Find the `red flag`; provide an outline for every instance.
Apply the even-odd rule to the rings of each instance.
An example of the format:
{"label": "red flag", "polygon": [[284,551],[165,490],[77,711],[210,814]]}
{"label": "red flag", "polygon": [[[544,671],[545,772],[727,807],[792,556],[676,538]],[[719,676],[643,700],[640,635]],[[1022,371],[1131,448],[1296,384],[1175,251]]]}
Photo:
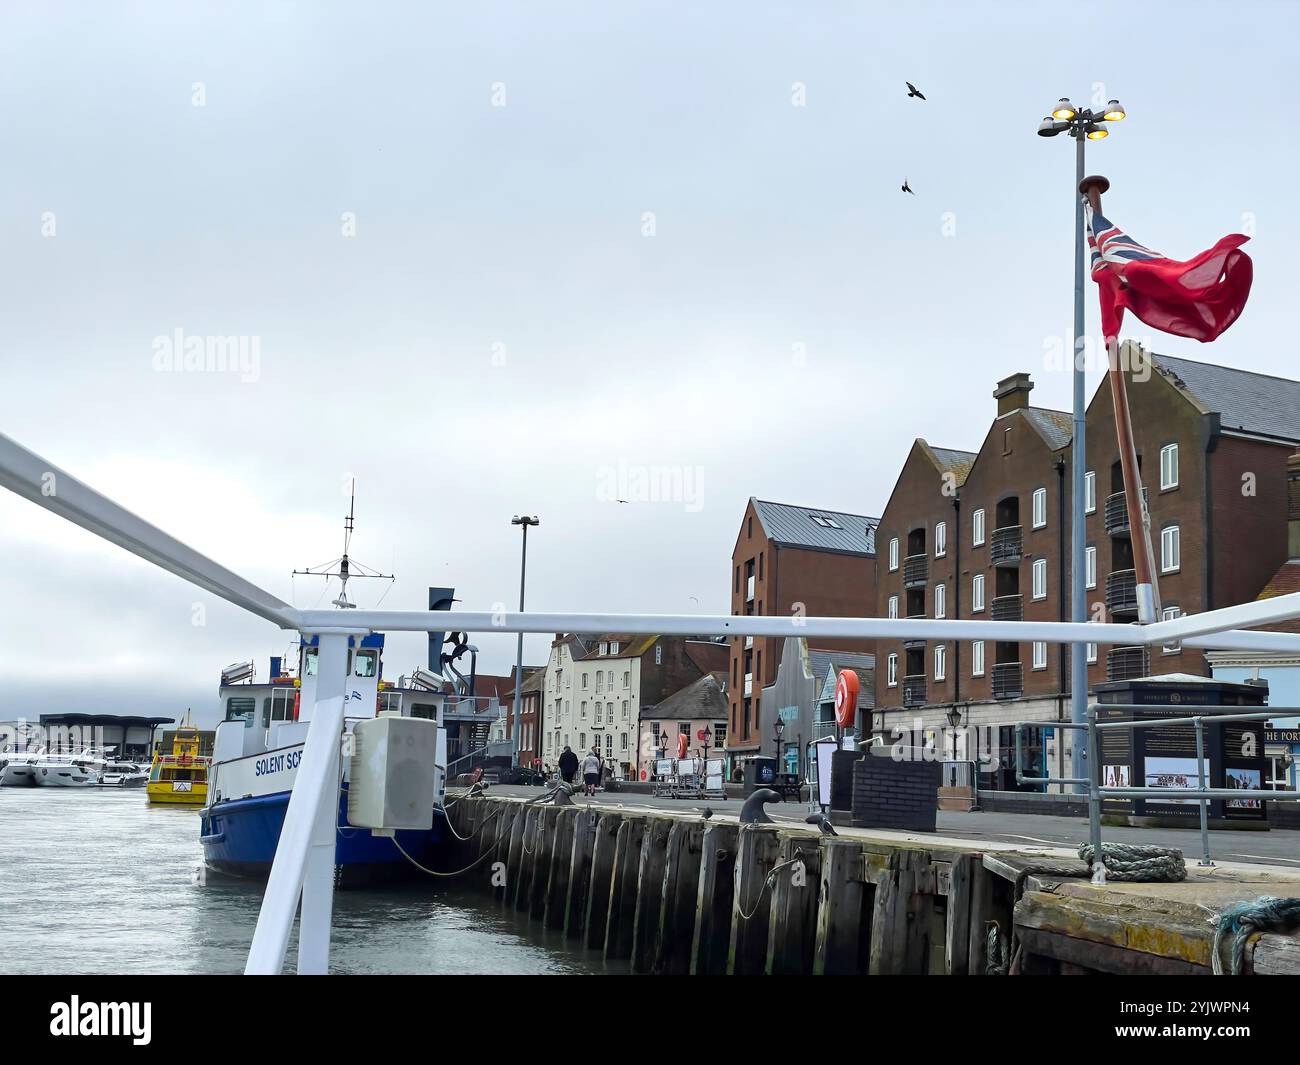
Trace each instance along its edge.
{"label": "red flag", "polygon": [[1247,300],[1253,276],[1253,263],[1241,247],[1249,238],[1241,234],[1226,235],[1211,248],[1186,261],[1175,261],[1140,245],[1097,212],[1089,211],[1089,243],[1092,255],[1092,276],[1099,286],[1103,333],[1107,340],[1117,337],[1126,307],[1151,328],[1204,342],[1213,341],[1238,318]]}

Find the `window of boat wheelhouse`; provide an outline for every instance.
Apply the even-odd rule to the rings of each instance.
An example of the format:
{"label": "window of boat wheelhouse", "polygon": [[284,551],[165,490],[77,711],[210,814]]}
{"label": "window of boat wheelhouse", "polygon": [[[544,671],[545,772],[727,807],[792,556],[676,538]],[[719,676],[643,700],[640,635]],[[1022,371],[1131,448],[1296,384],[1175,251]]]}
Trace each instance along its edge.
{"label": "window of boat wheelhouse", "polygon": [[416,704],[412,706],[410,715],[411,717],[429,720],[436,720],[437,709],[435,705],[425,704]]}
{"label": "window of boat wheelhouse", "polygon": [[355,652],[353,673],[355,676],[368,678],[376,676],[378,671],[378,651],[373,649],[363,649]]}
{"label": "window of boat wheelhouse", "polygon": [[314,646],[309,646],[304,649],[303,663],[301,673],[305,676],[317,676],[317,660],[318,648]]}
{"label": "window of boat wheelhouse", "polygon": [[382,712],[388,712],[397,713],[401,711],[402,692],[379,692],[379,710]]}
{"label": "window of boat wheelhouse", "polygon": [[253,727],[256,716],[256,699],[251,696],[229,696],[227,702],[224,721],[242,721],[247,729]]}
{"label": "window of boat wheelhouse", "polygon": [[293,711],[296,689],[286,688],[275,690],[263,699],[262,722],[264,728],[269,728],[272,722],[283,721],[290,721],[294,719]]}

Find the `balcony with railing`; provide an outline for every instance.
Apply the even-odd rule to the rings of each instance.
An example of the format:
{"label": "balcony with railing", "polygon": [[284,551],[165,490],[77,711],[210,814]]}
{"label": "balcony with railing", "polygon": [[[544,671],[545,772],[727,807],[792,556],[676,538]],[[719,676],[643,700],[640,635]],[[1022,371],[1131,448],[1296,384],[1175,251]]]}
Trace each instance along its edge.
{"label": "balcony with railing", "polygon": [[1023,672],[1021,663],[1017,662],[994,663],[991,669],[992,696],[996,699],[1010,699],[1019,698],[1023,693]]}
{"label": "balcony with railing", "polygon": [[1137,679],[1148,676],[1150,672],[1149,648],[1139,645],[1115,647],[1107,651],[1107,680],[1112,681],[1123,681]]}
{"label": "balcony with railing", "polygon": [[[904,648],[909,650],[924,649],[928,643],[925,637],[911,637],[909,638],[904,638],[902,642]],[[916,613],[910,613],[906,616],[908,620],[923,620],[927,618],[923,611]]]}
{"label": "balcony with railing", "polygon": [[1108,574],[1106,582],[1106,604],[1109,614],[1114,618],[1136,617],[1138,610],[1136,575],[1134,569],[1121,569]]}
{"label": "balcony with railing", "polygon": [[[1107,534],[1114,537],[1125,537],[1130,535],[1130,529],[1125,492],[1121,491],[1107,497],[1104,510],[1105,525]],[[1142,488],[1142,497],[1145,504],[1149,499],[1149,494],[1146,488]]]}
{"label": "balcony with railing", "polygon": [[913,587],[924,586],[928,578],[928,556],[924,554],[908,555],[904,560],[903,569],[903,581],[904,587]]}
{"label": "balcony with railing", "polygon": [[991,618],[995,621],[1023,621],[1023,595],[1019,594],[995,596],[991,604]]}
{"label": "balcony with railing", "polygon": [[923,674],[905,676],[903,680],[903,693],[902,697],[903,705],[907,707],[912,707],[925,705],[927,696],[927,676]]}
{"label": "balcony with railing", "polygon": [[1022,556],[1022,526],[1014,525],[993,530],[990,545],[990,558],[993,566],[1015,566],[1020,563]]}

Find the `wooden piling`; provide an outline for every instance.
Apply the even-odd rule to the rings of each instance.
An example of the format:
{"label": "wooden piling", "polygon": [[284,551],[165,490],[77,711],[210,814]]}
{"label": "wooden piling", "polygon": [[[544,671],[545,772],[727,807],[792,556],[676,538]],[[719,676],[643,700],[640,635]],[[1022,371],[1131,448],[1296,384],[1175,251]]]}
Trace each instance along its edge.
{"label": "wooden piling", "polygon": [[637,897],[637,880],[643,841],[647,828],[647,820],[642,817],[626,817],[619,828],[616,843],[613,873],[611,877],[606,922],[604,957],[609,960],[623,960],[631,957],[634,933],[634,921]]}
{"label": "wooden piling", "polygon": [[504,857],[506,864],[506,879],[501,895],[503,901],[513,902],[518,890],[518,884],[522,880],[521,869],[522,844],[527,813],[529,808],[515,804],[512,812],[507,846]]}
{"label": "wooden piling", "polygon": [[529,909],[531,887],[536,867],[539,844],[539,828],[541,820],[542,808],[536,805],[529,805],[527,809],[521,841],[519,870],[516,888],[512,900],[516,909],[525,911]]}
{"label": "wooden piling", "polygon": [[654,818],[647,827],[642,843],[637,880],[633,927],[632,970],[638,973],[651,973],[654,964],[667,859],[667,843],[673,823],[664,818]]}
{"label": "wooden piling", "polygon": [[979,861],[978,856],[967,854],[956,854],[952,860],[947,899],[945,947],[945,968],[948,975],[968,975],[970,955],[970,924],[974,866]]}
{"label": "wooden piling", "polygon": [[731,975],[750,975],[763,973],[766,962],[766,945],[771,899],[770,888],[764,889],[765,882],[776,861],[778,844],[775,830],[765,825],[750,825],[739,826],[738,846],[734,875],[734,893],[727,966],[727,973]]}
{"label": "wooden piling", "polygon": [[703,825],[698,822],[680,820],[673,823],[669,833],[653,969],[656,974],[685,975],[690,969],[702,852]]}
{"label": "wooden piling", "polygon": [[982,857],[977,856],[970,870],[971,876],[970,903],[969,909],[967,965],[969,975],[985,975],[988,961],[987,951],[986,926],[993,914],[993,874],[984,867]]}
{"label": "wooden piling", "polygon": [[584,811],[575,806],[559,808],[554,834],[544,913],[544,926],[553,929],[563,929],[567,904],[575,827],[579,816]]}
{"label": "wooden piling", "polygon": [[815,936],[813,970],[816,975],[850,975],[862,972],[862,939],[865,933],[869,942],[869,921],[864,921],[864,903],[869,890],[863,875],[863,858],[861,846],[853,840],[828,838],[822,841],[818,912]]}
{"label": "wooden piling", "polygon": [[690,969],[691,975],[718,975],[726,973],[733,905],[734,885],[733,881],[737,847],[738,825],[712,822],[707,824],[703,831]]}
{"label": "wooden piling", "polygon": [[555,835],[561,809],[555,806],[542,806],[538,826],[538,836],[537,847],[534,855],[535,866],[530,888],[528,910],[530,917],[534,920],[544,920],[551,860],[554,847]]}
{"label": "wooden piling", "polygon": [[592,846],[591,873],[588,885],[583,926],[585,930],[585,944],[589,949],[604,951],[610,898],[610,885],[614,875],[616,845],[623,818],[622,813],[602,813],[596,823]]}
{"label": "wooden piling", "polygon": [[778,866],[783,866],[771,885],[772,902],[770,910],[765,972],[770,975],[808,975],[812,974],[820,889],[821,868],[819,838],[804,832],[779,834]]}
{"label": "wooden piling", "polygon": [[876,888],[872,926],[872,937],[868,971],[872,975],[923,974],[927,971],[931,945],[933,896],[924,893],[925,881],[930,878],[930,855],[923,851],[906,850],[891,852],[885,874]]}
{"label": "wooden piling", "polygon": [[594,805],[581,810],[575,822],[570,855],[570,866],[562,926],[566,938],[577,938],[583,936],[593,871],[592,857],[597,828],[601,819],[600,811]]}

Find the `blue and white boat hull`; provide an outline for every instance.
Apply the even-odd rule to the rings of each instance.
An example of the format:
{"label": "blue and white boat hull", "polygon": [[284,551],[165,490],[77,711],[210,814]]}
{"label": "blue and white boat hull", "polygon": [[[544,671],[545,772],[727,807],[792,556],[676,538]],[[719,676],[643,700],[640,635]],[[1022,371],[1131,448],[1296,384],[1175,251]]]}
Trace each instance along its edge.
{"label": "blue and white boat hull", "polygon": [[[270,872],[291,792],[283,792],[223,801],[202,810],[201,840],[207,864],[216,871],[232,875],[265,878]],[[347,786],[345,782],[340,797],[336,843],[336,886],[353,887],[422,875],[411,860],[427,867],[435,867],[440,847],[446,837],[446,822],[441,812],[435,810],[433,826],[430,830],[399,830],[396,839],[374,835],[368,830],[347,825]]]}

